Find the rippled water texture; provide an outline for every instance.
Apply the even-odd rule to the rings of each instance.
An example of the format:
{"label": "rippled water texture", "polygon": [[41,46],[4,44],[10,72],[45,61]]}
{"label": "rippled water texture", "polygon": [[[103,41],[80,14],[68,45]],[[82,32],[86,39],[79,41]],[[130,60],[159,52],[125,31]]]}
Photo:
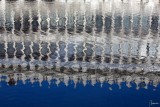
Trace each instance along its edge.
{"label": "rippled water texture", "polygon": [[[0,97],[1,95],[0,102],[3,106],[10,106],[14,104],[18,107],[21,107],[23,103],[26,107],[31,106],[49,106],[53,105],[58,106],[67,106],[84,107],[93,106],[97,107],[101,106],[118,107],[116,106],[125,107],[156,107],[160,106],[159,84],[160,80],[160,41],[159,37],[160,31],[160,0],[0,0],[0,82]],[[23,98],[29,100],[32,104],[24,102]]]}

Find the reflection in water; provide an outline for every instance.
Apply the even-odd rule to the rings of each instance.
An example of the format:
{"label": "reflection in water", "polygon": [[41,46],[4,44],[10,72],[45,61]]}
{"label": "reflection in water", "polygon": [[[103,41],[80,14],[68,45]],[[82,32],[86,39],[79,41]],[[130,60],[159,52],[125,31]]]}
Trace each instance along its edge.
{"label": "reflection in water", "polygon": [[3,68],[9,68],[20,67],[34,70],[44,68],[53,69],[54,67],[58,68],[62,67],[67,68],[83,69],[80,71],[87,71],[84,69],[91,69],[94,65],[94,69],[120,69],[130,71],[130,70],[137,71],[159,71],[159,56],[160,52],[159,41],[159,4],[155,1],[144,2],[132,1],[102,1],[93,2],[85,1],[78,2],[70,1],[55,1],[51,2],[41,1],[30,1],[26,2],[22,0],[12,1],[1,0],[0,3],[1,6],[0,11],[0,36],[1,40],[0,45],[1,48],[0,53],[0,61]]}
{"label": "reflection in water", "polygon": [[15,82],[14,78],[10,78],[10,80],[8,82],[9,85],[12,86],[16,84],[16,80]]}
{"label": "reflection in water", "polygon": [[51,71],[43,72],[36,72],[32,71],[24,72],[18,72],[12,73],[12,71],[6,71],[5,73],[1,73],[0,78],[1,82],[7,82],[9,86],[17,85],[18,80],[19,81],[22,81],[23,84],[26,84],[26,81],[30,81],[32,84],[36,82],[38,82],[41,87],[44,80],[48,82],[48,85],[51,85],[56,84],[57,86],[62,83],[61,82],[65,84],[66,86],[70,85],[71,81],[75,83],[74,84],[75,88],[77,84],[83,84],[83,86],[90,84],[93,86],[98,83],[100,83],[100,85],[102,88],[103,84],[110,84],[111,86],[115,84],[119,86],[119,90],[121,87],[121,85],[125,83],[125,85],[129,88],[134,87],[134,85],[136,85],[136,89],[143,88],[148,89],[148,86],[154,86],[155,88],[159,85],[160,79],[159,74],[153,73],[143,74],[139,73],[121,72],[105,72],[91,71],[87,73],[60,73]]}
{"label": "reflection in water", "polygon": [[159,107],[160,92],[160,88],[159,81],[160,83],[160,78],[157,74],[153,73],[143,74],[139,73],[113,72],[102,73],[98,72],[82,73],[60,73],[51,71],[43,72],[36,72],[32,71],[12,73],[12,71],[8,71],[0,74],[0,95],[1,95],[0,99],[1,105],[5,105],[5,107],[9,107],[13,105],[13,104],[17,107],[21,107],[22,105],[25,107],[31,106],[34,107],[42,107],[46,106],[49,107],[53,105],[57,107],[62,107],[66,105],[73,107],[81,107],[82,105],[85,107],[91,106],[94,107],[99,107],[100,104],[103,107],[129,107],[127,106],[133,107],[137,106],[138,107]]}
{"label": "reflection in water", "polygon": [[[29,82],[33,84],[39,82],[40,87],[47,81],[48,86],[65,84],[68,88],[74,84],[75,88],[79,83],[84,86],[91,85],[95,86],[98,84],[103,87],[104,86],[109,85],[107,88],[112,91],[116,84],[120,90],[124,86],[132,90],[129,94],[133,91],[132,88],[139,90],[147,89],[149,91],[152,87],[154,91],[157,90],[160,80],[159,74],[160,68],[160,41],[159,37],[160,25],[159,12],[160,8],[159,4],[159,0],[75,0],[0,0],[0,81],[2,88],[5,87],[6,83],[10,86],[17,86],[12,88],[18,88],[22,81],[24,84]],[[158,98],[159,94],[153,94]],[[149,102],[155,99],[147,99]],[[10,87],[5,88],[9,89]]]}

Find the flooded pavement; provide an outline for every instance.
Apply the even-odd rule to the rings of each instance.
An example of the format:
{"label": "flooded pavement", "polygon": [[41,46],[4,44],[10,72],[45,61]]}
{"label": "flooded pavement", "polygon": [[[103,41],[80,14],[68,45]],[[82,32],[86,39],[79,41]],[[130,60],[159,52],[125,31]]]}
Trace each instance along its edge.
{"label": "flooded pavement", "polygon": [[[79,88],[74,89],[78,83],[82,92],[86,90],[84,86],[88,87],[87,89],[93,90],[91,96],[86,96],[86,93],[81,95],[91,102],[93,101],[88,97],[97,97],[92,94],[101,90],[103,91],[96,96],[100,99],[97,104],[87,104],[87,102],[77,105],[77,107],[86,106],[94,106],[98,107],[98,105],[105,106],[107,102],[99,101],[101,99],[105,99],[104,93],[106,88],[108,89],[107,93],[113,94],[110,90],[116,87],[116,93],[120,93],[117,96],[113,95],[113,99],[121,99],[124,90],[128,90],[127,93],[131,94],[135,93],[135,95],[147,93],[147,96],[153,96],[141,99],[134,105],[131,96],[128,96],[128,103],[122,104],[123,101],[117,103],[120,106],[131,106],[129,104],[139,107],[155,107],[160,104],[154,103],[154,100],[160,102],[158,100],[159,96],[158,92],[160,79],[160,41],[159,37],[160,31],[160,4],[159,0],[79,0],[4,0],[0,0],[0,78],[1,82],[0,95],[4,96],[2,92],[9,93],[13,92],[17,93],[19,88],[27,92],[29,87],[35,86],[33,84],[37,83],[44,88],[48,91],[48,94],[53,92],[46,87],[52,87],[52,89],[65,90],[69,89],[71,93],[77,94],[76,90],[79,90]],[[16,103],[15,99],[19,100],[19,96],[14,95],[14,98],[11,100],[15,102],[17,106],[21,106]],[[61,105],[57,104],[57,106],[64,106],[63,104],[68,104],[69,107],[74,105],[65,102]],[[52,96],[46,95],[51,97],[46,106],[50,106],[51,102]],[[44,106],[46,105],[36,103],[35,102],[33,106]],[[40,92],[41,88],[37,86],[33,88],[39,92]],[[62,93],[57,96],[58,98],[67,97],[62,95]],[[110,101],[108,105],[110,107],[114,101]],[[96,91],[91,85],[96,86]],[[141,100],[144,104],[139,104]],[[127,103],[127,97],[125,96],[125,99]],[[7,85],[12,86],[14,87],[7,87]],[[59,83],[60,87],[56,87]],[[4,90],[12,90],[9,92]],[[10,100],[9,96],[6,99]],[[116,104],[112,107],[117,107]],[[25,106],[32,106],[28,104]],[[79,98],[77,95],[75,98]],[[11,103],[7,105],[10,106]]]}

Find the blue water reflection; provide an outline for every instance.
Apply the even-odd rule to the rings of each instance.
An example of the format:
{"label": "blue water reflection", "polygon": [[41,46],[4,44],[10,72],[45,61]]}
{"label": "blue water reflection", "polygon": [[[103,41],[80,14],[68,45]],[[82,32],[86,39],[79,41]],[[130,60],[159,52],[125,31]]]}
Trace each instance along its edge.
{"label": "blue water reflection", "polygon": [[[38,82],[32,84],[28,81],[27,80],[25,85],[20,81],[19,81],[16,86],[8,86],[6,82],[1,82],[0,95],[0,104],[4,107],[12,107],[10,106],[19,107],[65,107],[63,106],[70,107],[91,107],[89,106],[96,107],[149,107],[150,99],[154,102],[159,102],[160,104],[160,86],[159,84],[156,88],[150,85],[149,84],[148,89],[139,88],[141,89],[137,90],[136,89],[136,85],[134,84],[133,83],[131,88],[126,87],[126,83],[122,83],[121,85],[121,89],[118,88],[120,87],[116,84],[110,85],[108,83],[104,83],[102,87],[100,83],[97,83],[93,86],[88,83],[85,87],[82,83],[78,83],[75,88],[75,86],[73,81],[69,81],[69,85],[65,87],[64,83],[60,83],[59,86],[52,84],[49,86],[47,81],[43,81],[42,83],[42,87],[40,87]],[[160,105],[156,104],[158,105],[151,105],[151,107],[159,107]]]}
{"label": "blue water reflection", "polygon": [[69,107],[152,107],[160,107],[160,37],[160,2],[157,0],[0,0],[0,107]]}

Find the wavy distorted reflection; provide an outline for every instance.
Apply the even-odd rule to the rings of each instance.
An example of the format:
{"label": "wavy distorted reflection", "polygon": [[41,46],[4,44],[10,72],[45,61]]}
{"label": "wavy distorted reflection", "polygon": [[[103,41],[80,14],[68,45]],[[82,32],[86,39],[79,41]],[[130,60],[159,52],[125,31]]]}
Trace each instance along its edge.
{"label": "wavy distorted reflection", "polygon": [[108,0],[102,1],[61,1],[52,1],[50,2],[38,0],[28,1],[19,0],[13,1],[8,1],[2,0],[0,3],[1,6],[0,11],[0,49],[0,62],[2,71],[10,69],[14,71],[21,69],[24,70],[41,70],[45,69],[63,72],[67,70],[75,72],[88,72],[91,70],[110,71],[114,70],[136,72],[141,72],[145,73],[150,72],[159,72],[160,49],[159,42],[159,2],[150,0],[148,1],[112,1]]}
{"label": "wavy distorted reflection", "polygon": [[159,93],[160,85],[160,41],[159,37],[160,29],[160,0],[0,0],[0,97],[0,104],[5,107],[9,107],[13,106],[18,107],[51,107],[52,104],[56,107],[91,107],[107,107],[158,107],[160,102],[160,97]]}
{"label": "wavy distorted reflection", "polygon": [[1,73],[0,76],[1,83],[2,82],[6,82],[9,86],[13,86],[18,85],[17,83],[21,81],[23,84],[30,83],[28,84],[33,84],[38,82],[41,87],[44,81],[46,81],[48,82],[48,86],[53,85],[57,85],[57,86],[62,83],[63,83],[67,86],[71,84],[73,82],[74,84],[74,86],[75,88],[77,84],[83,84],[83,86],[90,85],[94,86],[96,84],[100,84],[101,88],[103,85],[104,84],[109,84],[112,88],[112,85],[118,85],[119,89],[121,89],[121,85],[124,84],[129,88],[134,87],[138,90],[139,89],[141,88],[148,89],[149,85],[150,87],[152,86],[156,88],[159,85],[160,79],[159,75],[155,73],[151,73],[145,74],[144,75],[140,73],[120,72],[99,72],[93,71],[89,73],[61,73],[50,71],[42,72],[38,72],[30,71],[21,73],[17,72],[18,73],[12,73],[12,71],[6,71],[5,73]]}

